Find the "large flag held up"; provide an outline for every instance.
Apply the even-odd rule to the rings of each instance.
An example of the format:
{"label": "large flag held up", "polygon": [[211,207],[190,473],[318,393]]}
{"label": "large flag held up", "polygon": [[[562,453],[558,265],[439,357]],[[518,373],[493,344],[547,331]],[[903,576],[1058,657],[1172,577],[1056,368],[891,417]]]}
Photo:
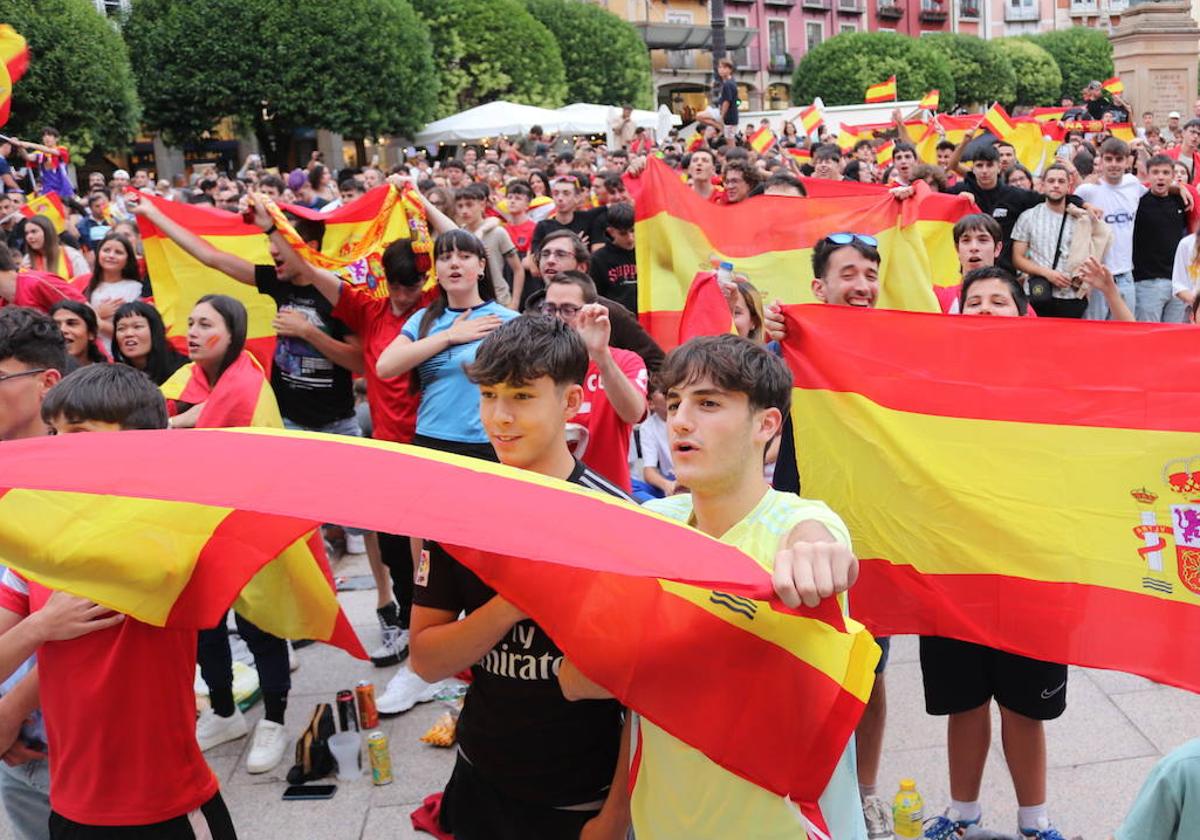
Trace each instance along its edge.
{"label": "large flag held up", "polygon": [[[242,429],[118,433],[20,441],[0,448],[0,552],[10,566],[47,586],[79,594],[151,623],[211,627],[250,574],[225,557],[256,553],[262,563],[320,520],[394,533],[421,533],[446,544],[447,549],[543,626],[578,667],[634,710],[731,772],[797,803],[820,826],[815,804],[842,755],[871,691],[878,648],[859,624],[843,617],[835,598],[814,609],[789,610],[773,597],[769,573],[737,549],[629,503],[560,481],[473,459],[397,444],[310,433]],[[291,592],[292,581],[266,564],[254,579],[258,622],[286,604],[307,615],[318,611]],[[360,493],[318,494],[312,488],[334,485],[348,474],[360,477]],[[539,510],[539,528],[495,528],[494,522],[520,522]],[[129,470],[132,463],[154,463],[154,469]],[[713,673],[736,674],[738,679],[712,680]],[[471,515],[486,505],[490,517]],[[764,752],[764,743],[786,746]]]}
{"label": "large flag held up", "polygon": [[[1200,413],[1200,362],[1193,351],[1196,330],[1183,326],[960,317],[806,306],[788,308],[784,354],[795,375],[793,418],[802,487],[837,510],[848,526],[863,568],[851,595],[856,615],[877,634],[916,633],[958,638],[1049,661],[1126,671],[1195,691],[1200,690],[1200,659],[1190,654],[1189,641],[1200,638]],[[1170,365],[1145,365],[1146,358],[1174,360]]]}
{"label": "large flag held up", "polygon": [[729,261],[759,289],[765,299],[796,303],[812,301],[811,248],[827,233],[842,231],[870,234],[880,240],[880,306],[937,312],[932,283],[951,285],[961,282],[952,233],[953,224],[975,206],[969,197],[933,193],[921,182],[914,197],[899,202],[883,189],[860,190],[865,185],[830,182],[833,193],[807,198],[763,196],[745,203],[725,206],[711,204],[698,196],[664,163],[652,159],[640,177],[626,180],[635,195],[640,322],[665,349],[677,344],[685,301],[697,273],[710,270],[714,262]]}
{"label": "large flag held up", "polygon": [[28,68],[29,52],[25,38],[14,30],[10,24],[0,24],[0,126],[6,124],[10,116],[13,88]]}

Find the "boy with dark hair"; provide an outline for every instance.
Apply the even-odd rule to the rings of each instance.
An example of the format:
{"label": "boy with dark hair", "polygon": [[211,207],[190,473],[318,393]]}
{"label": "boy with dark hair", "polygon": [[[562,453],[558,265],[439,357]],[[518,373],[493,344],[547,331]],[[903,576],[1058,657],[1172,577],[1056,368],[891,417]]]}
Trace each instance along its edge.
{"label": "boy with dark hair", "polygon": [[[771,573],[777,594],[786,604],[815,606],[824,598],[846,591],[857,576],[857,561],[850,549],[849,535],[840,518],[823,503],[769,489],[762,472],[766,449],[779,432],[791,398],[792,376],[783,362],[762,346],[732,335],[696,338],[669,353],[660,374],[667,393],[667,428],[678,482],[691,492],[647,502],[645,507],[740,548]],[[692,840],[740,837],[791,837],[803,831],[787,801],[728,772],[650,722],[635,718],[633,739],[639,748],[630,772],[632,822],[639,840],[683,837],[675,804],[688,802],[686,836]],[[819,802],[834,838],[864,838],[865,832],[852,754],[847,748]],[[609,695],[566,660],[558,675],[566,696],[576,699],[599,698]]]}
{"label": "boy with dark hair", "polygon": [[[144,837],[172,840],[201,836],[229,840],[237,836],[213,774],[194,739],[195,706],[193,685],[197,632],[154,627],[128,617],[103,618],[103,610],[84,611],[97,625],[91,634],[39,646],[36,678],[47,724],[49,751],[56,757],[51,767],[49,831],[51,839],[131,840]],[[166,407],[161,393],[145,375],[124,365],[94,365],[80,369],[52,387],[42,400],[28,393],[16,395],[25,403],[40,402],[40,421],[60,434],[167,427]],[[54,607],[58,594],[9,570],[0,578],[0,632],[17,632],[28,617]],[[21,334],[45,333],[46,318],[12,310],[0,314],[0,346],[39,344],[44,365],[57,350],[47,338],[20,341]],[[0,370],[22,356],[19,350],[0,349]],[[155,756],[170,755],[170,772],[165,772]],[[51,371],[39,371],[35,386],[44,385]]]}
{"label": "boy with dark hair", "polygon": [[897,142],[893,149],[893,167],[891,181],[904,187],[912,184],[914,176],[913,172],[918,162],[916,150],[912,144],[907,142]]}
{"label": "boy with dark hair", "polygon": [[[411,646],[411,668],[423,678],[435,682],[469,667],[474,675],[457,726],[459,756],[442,801],[442,827],[459,840],[530,838],[574,840],[580,836],[623,837],[628,826],[627,738],[622,738],[622,708],[614,701],[579,704],[566,701],[555,677],[563,654],[542,629],[434,542],[416,575]],[[569,451],[564,429],[585,401],[583,383],[589,365],[588,352],[577,331],[559,320],[531,314],[506,323],[484,340],[467,375],[480,387],[480,417],[501,463],[627,499],[628,495],[575,459]],[[515,651],[529,667],[505,668],[501,663]]]}
{"label": "boy with dark hair", "polygon": [[813,152],[813,177],[830,180],[839,180],[842,174],[841,159],[841,151],[835,144],[819,144]]}
{"label": "boy with dark hair", "polygon": [[1185,304],[1171,292],[1175,253],[1181,239],[1187,235],[1187,214],[1183,200],[1178,194],[1172,195],[1169,188],[1174,179],[1174,160],[1160,153],[1147,162],[1149,190],[1139,201],[1133,234],[1133,276],[1135,287],[1135,316],[1138,321],[1176,323],[1183,323],[1186,317]]}
{"label": "boy with dark hair", "polygon": [[[481,240],[486,250],[486,270],[491,281],[497,302],[514,309],[522,294],[525,283],[524,269],[514,243],[499,220],[492,221],[485,218],[491,194],[486,184],[476,182],[467,185],[455,191],[455,213],[458,224]],[[504,273],[505,264],[510,269],[513,281],[511,289]]]}
{"label": "boy with dark hair", "polygon": [[[506,200],[508,221],[504,227],[514,245],[519,256],[523,260],[529,254],[536,222],[528,216],[529,205],[534,196],[532,188],[527,180],[515,180],[508,183],[506,190]],[[519,299],[521,294],[516,294],[513,299]]]}
{"label": "boy with dark hair", "polygon": [[607,209],[607,226],[606,231],[609,241],[590,255],[590,273],[600,295],[616,301],[636,315],[638,310],[637,291],[637,274],[634,227],[635,219],[633,205],[626,203],[610,205]]}

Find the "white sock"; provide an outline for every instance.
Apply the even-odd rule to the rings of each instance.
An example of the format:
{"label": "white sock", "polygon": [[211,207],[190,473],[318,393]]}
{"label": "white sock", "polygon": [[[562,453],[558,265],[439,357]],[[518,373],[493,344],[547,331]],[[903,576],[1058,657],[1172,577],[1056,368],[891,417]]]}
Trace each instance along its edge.
{"label": "white sock", "polygon": [[1046,803],[1038,805],[1018,808],[1018,826],[1023,831],[1044,829],[1049,827],[1048,813]]}
{"label": "white sock", "polygon": [[873,784],[869,785],[859,783],[860,799],[865,799],[865,798],[877,795],[877,785]]}
{"label": "white sock", "polygon": [[963,802],[951,799],[950,808],[957,813],[959,819],[968,822],[981,820],[982,810],[979,801]]}

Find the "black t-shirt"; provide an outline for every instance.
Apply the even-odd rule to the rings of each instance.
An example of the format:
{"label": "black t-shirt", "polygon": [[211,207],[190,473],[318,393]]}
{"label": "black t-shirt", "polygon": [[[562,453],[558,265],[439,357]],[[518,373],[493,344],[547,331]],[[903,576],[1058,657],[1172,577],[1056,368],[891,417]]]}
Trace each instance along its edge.
{"label": "black t-shirt", "polygon": [[[271,373],[271,383],[282,417],[306,428],[319,428],[355,415],[351,373],[329,360],[307,342],[297,338],[277,337]],[[325,333],[342,341],[350,332],[343,323],[332,317],[333,306],[312,286],[300,286],[278,280],[274,265],[257,265],[255,269],[255,283],[259,292],[274,299],[280,311],[289,310],[298,311]]]}
{"label": "black t-shirt", "polygon": [[723,124],[733,126],[739,123],[738,102],[738,89],[737,84],[732,78],[721,82],[720,93],[717,107],[719,111],[724,103],[728,102],[729,106],[724,116]]}
{"label": "black t-shirt", "polygon": [[1157,196],[1152,193],[1147,193],[1140,199],[1134,225],[1132,250],[1133,256],[1133,277],[1135,281],[1153,279],[1172,278],[1175,253],[1179,242],[1186,234],[1187,215],[1182,198],[1178,195]]}
{"label": "black t-shirt", "polygon": [[[556,676],[563,653],[533,620],[520,621],[471,669],[473,677],[457,726],[458,744],[467,760],[507,798],[543,806],[560,807],[595,802],[605,798],[616,766],[622,725],[622,710],[619,702],[591,700],[568,702],[563,696]],[[428,608],[469,614],[491,600],[495,592],[435,543],[428,543],[428,560],[418,564],[412,603]],[[578,463],[568,480],[587,488],[628,499],[626,494],[596,473]]]}
{"label": "black t-shirt", "polygon": [[[562,224],[553,215],[538,222],[534,229],[530,251],[536,263],[541,247],[542,240],[549,234],[562,229],[567,229],[591,240],[592,226],[595,216],[595,210],[575,211],[571,223]],[[523,311],[530,296],[544,289],[544,283],[541,277],[535,277],[527,273],[518,311]]]}
{"label": "black t-shirt", "polygon": [[590,273],[600,295],[616,301],[635,314],[637,313],[637,282],[636,251],[619,248],[610,242],[590,256]]}

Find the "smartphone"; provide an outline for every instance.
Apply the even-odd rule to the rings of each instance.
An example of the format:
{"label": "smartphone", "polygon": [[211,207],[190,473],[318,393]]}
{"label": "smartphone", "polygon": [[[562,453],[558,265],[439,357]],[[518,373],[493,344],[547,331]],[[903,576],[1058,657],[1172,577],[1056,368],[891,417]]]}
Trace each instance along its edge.
{"label": "smartphone", "polygon": [[323,800],[332,798],[336,792],[337,786],[333,784],[325,785],[298,785],[288,786],[281,797],[285,801]]}

